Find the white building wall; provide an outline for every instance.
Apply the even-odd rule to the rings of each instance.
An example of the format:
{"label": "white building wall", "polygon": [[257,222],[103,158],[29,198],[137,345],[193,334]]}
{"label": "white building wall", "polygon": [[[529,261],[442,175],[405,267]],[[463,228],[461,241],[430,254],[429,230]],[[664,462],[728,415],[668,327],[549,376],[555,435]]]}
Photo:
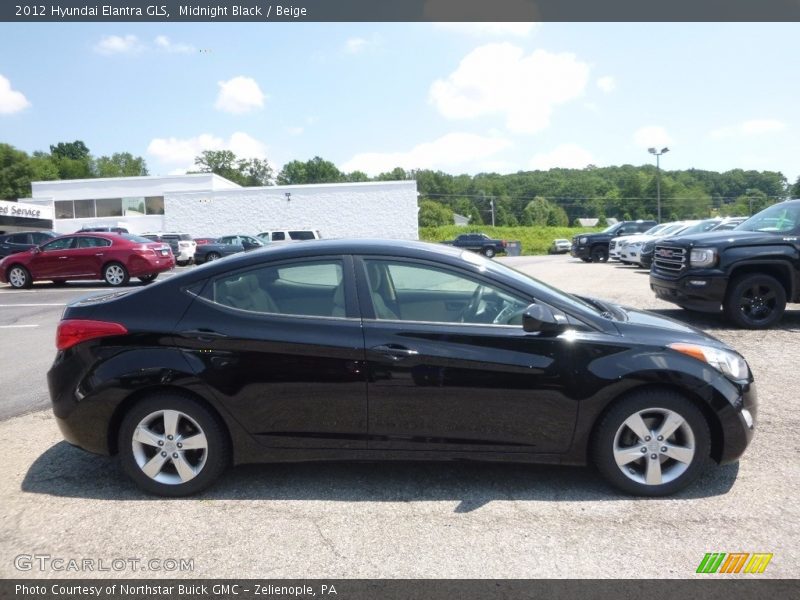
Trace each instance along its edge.
{"label": "white building wall", "polygon": [[236,184],[214,174],[192,174],[188,175],[130,177],[32,182],[32,197],[37,198],[47,198],[53,200],[73,200],[154,196],[161,196],[168,192],[185,191],[243,189]]}
{"label": "white building wall", "polygon": [[415,181],[279,186],[196,192],[165,193],[164,231],[188,232],[194,236],[210,236],[217,237],[228,234],[254,234],[271,229],[318,229],[323,238],[365,238],[418,239],[417,190]]}

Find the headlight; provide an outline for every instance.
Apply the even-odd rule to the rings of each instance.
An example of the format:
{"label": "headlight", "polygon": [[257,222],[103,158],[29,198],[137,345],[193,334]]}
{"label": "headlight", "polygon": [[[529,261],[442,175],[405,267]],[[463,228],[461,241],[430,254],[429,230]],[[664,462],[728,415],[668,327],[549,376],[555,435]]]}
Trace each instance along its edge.
{"label": "headlight", "polygon": [[707,363],[721,372],[730,378],[736,380],[743,380],[748,378],[749,369],[745,360],[738,354],[732,351],[707,346],[683,343],[675,343],[667,346],[672,349]]}
{"label": "headlight", "polygon": [[707,248],[697,248],[691,250],[690,257],[690,264],[693,266],[712,266],[716,261],[717,254],[715,249]]}
{"label": "headlight", "polygon": [[579,243],[583,244],[587,243],[588,239],[587,237],[580,237],[579,239]]}
{"label": "headlight", "polygon": [[643,254],[644,253],[649,253],[653,252],[655,243],[653,242],[649,242],[645,243],[642,249]]}

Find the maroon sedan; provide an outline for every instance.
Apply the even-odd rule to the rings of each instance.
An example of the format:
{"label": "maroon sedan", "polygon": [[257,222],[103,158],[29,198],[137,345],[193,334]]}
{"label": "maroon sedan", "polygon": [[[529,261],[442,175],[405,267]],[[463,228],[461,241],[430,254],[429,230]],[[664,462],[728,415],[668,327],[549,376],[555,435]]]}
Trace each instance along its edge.
{"label": "maroon sedan", "polygon": [[70,280],[102,280],[114,287],[125,285],[131,277],[138,277],[144,284],[153,281],[159,273],[174,268],[176,262],[168,244],[153,242],[149,239],[130,234],[100,233],[77,233],[58,237],[47,243],[24,252],[9,256],[0,261],[0,282],[6,282],[15,288],[28,288],[34,281],[49,280],[58,284]]}

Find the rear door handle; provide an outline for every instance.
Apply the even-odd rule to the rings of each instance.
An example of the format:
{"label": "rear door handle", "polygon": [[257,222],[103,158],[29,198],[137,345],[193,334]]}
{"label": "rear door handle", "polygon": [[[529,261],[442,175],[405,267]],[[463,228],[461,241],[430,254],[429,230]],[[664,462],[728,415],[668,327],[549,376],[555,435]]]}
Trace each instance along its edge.
{"label": "rear door handle", "polygon": [[371,348],[372,351],[381,354],[394,361],[399,361],[420,355],[418,351],[400,345],[392,344],[388,344],[386,345],[379,345]]}
{"label": "rear door handle", "polygon": [[185,338],[194,339],[204,342],[210,342],[219,339],[227,338],[229,335],[211,330],[199,329],[193,330],[186,330],[179,333],[180,336]]}

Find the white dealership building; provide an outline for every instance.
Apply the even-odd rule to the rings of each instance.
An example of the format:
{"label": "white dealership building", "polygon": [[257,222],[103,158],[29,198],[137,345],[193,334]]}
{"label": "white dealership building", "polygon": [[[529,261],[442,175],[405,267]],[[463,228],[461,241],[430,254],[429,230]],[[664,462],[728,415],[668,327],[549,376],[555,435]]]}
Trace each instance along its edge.
{"label": "white dealership building", "polygon": [[158,232],[176,232],[213,237],[235,234],[253,234],[272,229],[317,229],[323,238],[373,238],[418,239],[416,181],[400,181],[256,187],[242,187],[215,174],[190,174],[173,176],[152,176],[32,182],[32,198],[20,199],[19,203],[4,203],[27,209],[15,211],[13,222],[0,220],[0,232],[25,229],[27,214],[38,217],[29,221],[29,229],[51,228],[60,233],[71,233],[83,227],[102,226],[125,227],[133,233]]}

